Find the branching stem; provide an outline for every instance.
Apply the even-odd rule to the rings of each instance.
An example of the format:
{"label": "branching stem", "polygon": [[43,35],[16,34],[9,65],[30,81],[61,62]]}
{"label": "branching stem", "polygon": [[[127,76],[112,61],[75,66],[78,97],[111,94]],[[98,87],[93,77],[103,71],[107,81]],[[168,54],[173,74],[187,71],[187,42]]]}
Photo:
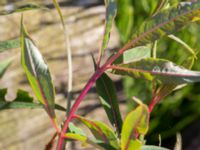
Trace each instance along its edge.
{"label": "branching stem", "polygon": [[[109,59],[107,61],[102,67],[98,68],[97,69],[85,86],[79,96],[76,100],[74,104],[71,109],[69,114],[65,121],[64,125],[61,132],[57,147],[57,150],[61,150],[64,140],[64,135],[66,132],[68,128],[68,126],[75,113],[79,106],[82,100],[83,100],[90,89],[96,81],[110,66],[120,55],[132,45],[133,45],[133,43],[129,43],[122,48],[114,55]],[[135,42],[137,42],[136,40]]]}

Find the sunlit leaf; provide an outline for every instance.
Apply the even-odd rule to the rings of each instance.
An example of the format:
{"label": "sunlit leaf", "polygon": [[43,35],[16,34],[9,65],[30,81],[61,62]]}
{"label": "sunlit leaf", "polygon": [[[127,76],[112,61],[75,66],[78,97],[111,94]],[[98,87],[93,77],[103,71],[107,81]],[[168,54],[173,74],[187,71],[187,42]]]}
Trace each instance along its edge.
{"label": "sunlit leaf", "polygon": [[2,52],[9,49],[18,48],[20,47],[20,40],[18,39],[12,39],[14,40],[0,41],[0,52]]}
{"label": "sunlit leaf", "polygon": [[72,123],[70,123],[68,129],[68,133],[73,133],[85,136],[85,134],[82,129],[76,126]]}
{"label": "sunlit leaf", "polygon": [[142,25],[141,26],[139,32],[135,35],[134,36],[133,40],[131,40],[124,46],[122,50],[126,50],[132,48],[130,47],[142,46],[155,41],[166,35],[174,34],[174,33],[178,31],[183,27],[188,24],[195,21],[198,21],[200,16],[200,1],[196,1],[198,2],[189,2],[181,3],[177,6],[172,8],[167,9],[158,13],[153,17],[147,21]]}
{"label": "sunlit leaf", "polygon": [[101,146],[100,142],[92,139],[92,140],[85,136],[79,134],[71,133],[66,133],[65,136],[65,138],[72,140],[79,141],[83,143],[83,145],[88,144],[89,144],[96,148],[100,150],[116,150],[111,147],[109,148],[111,149],[107,149],[102,146]]}
{"label": "sunlit leaf", "polygon": [[144,78],[151,81],[153,80],[157,80],[161,82],[161,83],[172,84],[181,84],[186,83],[199,82],[200,80],[200,72],[196,71],[192,71],[179,66],[167,60],[162,59],[158,59],[148,58],[147,59],[143,59],[138,61],[126,64],[122,64],[118,66],[114,66],[113,69],[113,73],[123,75],[128,75],[135,78]]}
{"label": "sunlit leaf", "polygon": [[147,58],[151,56],[151,51],[149,47],[145,46],[139,46],[141,47],[136,47],[126,51],[123,53],[123,63],[127,63],[139,60],[145,58]]}
{"label": "sunlit leaf", "polygon": [[149,126],[149,115],[147,106],[143,104],[140,104],[137,108],[129,113],[125,119],[122,130],[121,139],[121,146],[122,150],[131,150],[135,149],[136,150],[140,150],[141,145],[142,147],[142,142],[137,138],[141,135],[145,135],[147,133]]}
{"label": "sunlit leaf", "polygon": [[2,78],[2,77],[6,71],[7,69],[10,65],[12,61],[12,59],[6,59],[8,60],[1,61],[0,64],[0,78]]}
{"label": "sunlit leaf", "polygon": [[118,103],[116,94],[116,90],[112,81],[105,73],[96,81],[96,86],[97,92],[99,96],[101,103],[103,106],[111,123],[111,124],[115,126],[119,134],[120,133],[121,133],[122,124],[122,120],[119,108],[119,104]]}
{"label": "sunlit leaf", "polygon": [[5,10],[0,10],[0,15],[8,15],[9,14],[22,12],[31,10],[40,9],[48,9],[46,7],[37,5],[38,4],[28,4],[22,5],[17,7],[11,4],[9,6],[8,4],[5,8]]}
{"label": "sunlit leaf", "polygon": [[100,52],[101,50],[101,53],[102,55],[107,47],[109,41],[111,29],[112,27],[112,25],[116,16],[117,10],[116,0],[105,0],[106,8],[106,13],[105,28],[103,39],[101,48]]}
{"label": "sunlit leaf", "polygon": [[87,141],[87,137],[79,134],[71,133],[66,133],[65,136],[66,138],[79,141],[86,143]]}
{"label": "sunlit leaf", "polygon": [[[186,86],[188,84],[171,83],[167,83],[160,85],[160,86],[153,90],[155,90],[154,98],[156,98],[156,97],[160,99],[158,100],[160,100],[167,96],[172,92],[180,89]],[[188,57],[184,63],[183,66],[187,68],[187,69],[191,69],[193,65],[195,60],[196,60],[196,55],[190,54],[193,56]]]}
{"label": "sunlit leaf", "polygon": [[141,147],[141,150],[169,150],[169,149],[161,147],[148,145],[145,145]]}
{"label": "sunlit leaf", "polygon": [[[114,148],[119,149],[119,144],[117,138],[115,134],[108,126],[101,122],[88,120],[88,119],[79,116],[79,117],[76,118],[79,119],[82,123],[88,127],[96,139],[97,140],[103,141],[105,144],[106,145],[110,145]],[[104,145],[103,143],[102,146]]]}
{"label": "sunlit leaf", "polygon": [[[54,102],[55,98],[55,89],[54,89],[50,73],[48,67],[45,62],[40,52],[29,36],[24,27],[23,23],[21,25],[21,50],[22,48],[21,57],[21,62],[28,79],[37,98],[44,106],[46,110],[51,117],[55,118],[55,114],[54,110],[55,106]],[[23,17],[22,20],[23,21]]]}
{"label": "sunlit leaf", "polygon": [[[1,110],[12,109],[23,109],[27,108],[32,109],[39,108],[43,109],[44,108],[42,104],[38,103],[36,103],[34,102],[32,97],[30,96],[28,92],[22,90],[18,90],[17,95],[15,99],[11,101],[7,101],[5,98],[7,91],[7,89],[0,89],[0,112]],[[55,109],[66,112],[66,109],[61,106],[56,104],[55,107]]]}
{"label": "sunlit leaf", "polygon": [[[160,85],[160,86],[153,90],[155,90],[154,98],[156,97],[160,99],[160,100],[167,96],[168,95],[173,91],[180,89],[186,86],[186,84],[178,84],[171,83],[167,83]],[[180,39],[178,37],[178,40],[182,46],[182,43],[184,47],[189,51],[191,56],[190,56],[184,61],[183,66],[188,69],[191,69],[194,64],[195,60],[197,60],[197,58],[195,52],[185,43]],[[176,38],[177,37],[172,36],[172,38],[175,38],[174,40],[176,40]]]}

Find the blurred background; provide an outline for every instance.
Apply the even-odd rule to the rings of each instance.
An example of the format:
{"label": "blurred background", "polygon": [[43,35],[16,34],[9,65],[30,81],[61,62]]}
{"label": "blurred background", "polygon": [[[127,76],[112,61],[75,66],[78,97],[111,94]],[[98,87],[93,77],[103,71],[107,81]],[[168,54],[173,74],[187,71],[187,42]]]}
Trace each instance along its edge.
{"label": "blurred background", "polygon": [[[77,97],[85,83],[89,78],[93,71],[93,65],[90,53],[92,53],[96,56],[102,39],[105,16],[104,0],[59,0],[65,18],[65,22],[68,26],[73,57],[73,100]],[[181,133],[183,141],[183,149],[190,150],[195,150],[200,149],[200,92],[200,84],[197,83],[188,85],[182,89],[171,94],[162,101],[153,111],[151,117],[150,129],[146,138],[148,144],[159,145],[159,135],[162,140],[162,146],[172,149],[176,141],[176,134]],[[67,94],[67,55],[64,46],[64,37],[62,28],[59,17],[50,0],[0,0],[0,11],[10,8],[29,3],[35,3],[44,5],[50,9],[47,11],[39,10],[29,11],[24,13],[25,24],[32,37],[44,56],[48,64],[53,77],[57,95],[56,102],[65,106]],[[43,110],[30,110],[24,109],[22,110],[14,110],[0,111],[0,149],[11,150],[44,149],[45,145],[51,138],[54,132],[49,121],[47,116]],[[106,56],[116,50],[131,38],[143,21],[151,17],[159,1],[151,0],[142,0],[138,1],[130,0],[118,0],[118,12],[115,24],[113,28]],[[124,116],[135,107],[135,103],[131,99],[132,96],[136,96],[148,104],[151,98],[151,84],[147,81],[129,78],[121,78],[114,76],[113,79],[115,82],[121,106],[120,108]],[[6,52],[0,53],[0,60],[4,60],[12,56],[16,56],[16,59],[0,81],[0,88],[8,88],[7,99],[12,100],[16,95],[17,88],[32,92],[25,75],[20,64],[20,49],[13,49]],[[157,57],[168,59],[173,61],[180,65],[184,63],[188,55],[184,48],[169,38],[165,37],[158,41],[158,50]],[[100,106],[97,95],[95,93],[95,88],[92,88],[86,98],[81,105],[79,113],[93,119],[103,121],[109,123],[103,110]],[[0,41],[2,41],[19,37],[20,25],[20,13],[10,15],[0,16]],[[199,23],[195,23],[186,27],[175,35],[187,43],[198,53],[200,46],[199,44],[200,40],[199,32],[200,33]],[[192,69],[200,71],[199,60],[197,60]],[[181,0],[169,0],[170,5],[176,5]],[[61,112],[57,112],[60,122],[61,122],[65,114]],[[76,145],[72,149],[83,149]]]}

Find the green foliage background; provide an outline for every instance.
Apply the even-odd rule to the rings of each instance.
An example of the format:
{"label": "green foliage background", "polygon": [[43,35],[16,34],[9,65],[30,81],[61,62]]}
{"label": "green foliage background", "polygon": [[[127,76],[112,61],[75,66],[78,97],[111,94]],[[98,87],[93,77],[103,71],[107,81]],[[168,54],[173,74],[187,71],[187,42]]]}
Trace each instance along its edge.
{"label": "green foliage background", "polygon": [[[157,105],[152,113],[151,118],[150,129],[147,136],[147,143],[154,144],[158,141],[159,133],[161,136],[162,140],[169,138],[176,135],[176,133],[182,131],[195,121],[200,118],[200,93],[198,89],[200,89],[200,84],[196,83],[197,84],[191,84],[187,86],[182,89],[171,94],[166,98],[165,98],[161,104]],[[148,1],[146,0],[135,1],[131,0],[118,0],[118,12],[116,22],[120,36],[122,44],[127,42],[131,36],[135,33],[137,28],[141,25],[143,21],[147,19],[151,16],[159,1],[151,0]],[[142,80],[135,80],[131,78],[126,77],[123,81],[125,95],[126,95],[128,103],[128,112],[135,106],[132,100],[131,101],[132,96],[136,96],[148,104],[151,98],[151,83],[147,81]],[[157,57],[161,58],[165,58],[173,61],[178,64],[183,64],[188,56],[188,54],[185,49],[175,42],[167,37],[166,37],[158,41]],[[180,38],[191,46],[198,53],[197,55],[199,58],[199,54],[200,44],[199,46],[200,38],[199,34],[200,32],[199,23],[195,23],[188,26],[175,35]],[[200,66],[198,65],[200,62],[198,59],[193,66],[192,70],[200,70]],[[170,5],[174,5],[181,1],[179,0],[169,0]]]}

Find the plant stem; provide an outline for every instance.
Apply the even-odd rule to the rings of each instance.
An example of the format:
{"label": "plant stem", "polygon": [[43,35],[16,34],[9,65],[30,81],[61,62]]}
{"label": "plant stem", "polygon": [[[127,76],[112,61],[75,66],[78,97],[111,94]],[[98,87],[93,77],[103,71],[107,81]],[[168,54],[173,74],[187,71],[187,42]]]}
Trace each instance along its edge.
{"label": "plant stem", "polygon": [[65,27],[65,32],[66,44],[67,50],[68,66],[68,83],[67,98],[67,107],[66,116],[70,115],[69,114],[69,112],[71,108],[72,91],[73,73],[72,65],[72,61],[71,46],[69,40],[70,40],[69,37],[68,33]]}
{"label": "plant stem", "polygon": [[86,95],[92,86],[96,81],[103,73],[104,72],[108,69],[113,62],[125,51],[131,47],[133,47],[137,42],[141,40],[142,37],[139,37],[134,40],[128,43],[123,47],[114,55],[109,59],[107,61],[102,67],[98,67],[97,69],[85,86],[79,96],[76,100],[70,111],[70,112],[66,119],[58,141],[57,150],[61,150],[64,140],[64,135],[66,132],[68,128],[68,126],[75,113],[79,106],[79,105]]}
{"label": "plant stem", "polygon": [[148,108],[149,108],[149,113],[151,113],[155,105],[160,101],[160,97],[155,96],[151,101]]}
{"label": "plant stem", "polygon": [[61,150],[63,142],[64,142],[63,134],[65,134],[67,130],[69,124],[74,115],[74,114],[76,111],[79,105],[86,95],[89,90],[95,82],[101,75],[104,71],[103,70],[100,72],[97,70],[93,75],[85,86],[84,88],[77,99],[70,111],[70,112],[64,124],[60,137],[58,143],[57,150]]}
{"label": "plant stem", "polygon": [[48,107],[47,106],[46,104],[44,107],[52,123],[52,125],[55,129],[57,133],[60,133],[60,129],[57,123],[56,117],[53,118]]}
{"label": "plant stem", "polygon": [[88,92],[89,90],[96,81],[108,67],[112,62],[120,56],[122,52],[119,51],[119,52],[109,59],[105,64],[105,65],[100,68],[97,69],[96,72],[95,72],[87,83],[82,91],[76,101],[71,109],[69,114],[65,121],[62,131],[60,135],[59,142],[58,140],[57,150],[61,150],[64,140],[64,135],[66,132],[69,124],[75,113],[79,106],[79,105],[84,98]]}
{"label": "plant stem", "polygon": [[58,132],[54,133],[53,137],[51,139],[48,143],[45,148],[45,150],[51,150],[53,148],[55,141],[56,136],[57,138],[58,133],[56,133]]}

